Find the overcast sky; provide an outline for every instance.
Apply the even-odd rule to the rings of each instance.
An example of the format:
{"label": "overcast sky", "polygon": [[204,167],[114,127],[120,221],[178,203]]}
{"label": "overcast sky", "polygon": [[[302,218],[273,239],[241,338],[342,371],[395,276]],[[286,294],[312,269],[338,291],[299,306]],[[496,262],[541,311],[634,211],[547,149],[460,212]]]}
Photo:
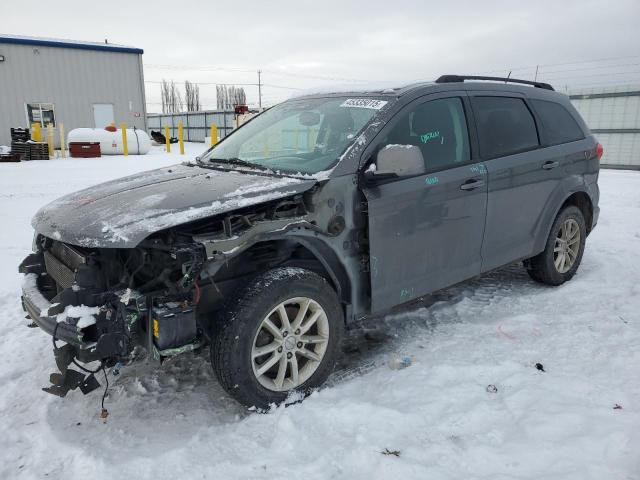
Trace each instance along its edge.
{"label": "overcast sky", "polygon": [[[272,104],[287,98],[300,89],[311,89],[331,84],[430,81],[443,73],[487,73],[505,75],[511,70],[514,77],[533,78],[536,65],[540,65],[538,78],[552,83],[559,88],[617,83],[640,83],[640,0],[474,1],[437,2],[410,0],[352,2],[328,0],[318,1],[172,1],[156,0],[152,2],[111,0],[107,2],[67,0],[46,6],[40,0],[0,1],[0,33],[97,41],[105,41],[143,48],[149,111],[159,110],[159,85],[152,83],[163,79],[207,83],[257,83],[257,69],[263,70],[263,103]],[[205,107],[215,107],[215,85],[201,85],[201,95]],[[257,103],[257,87],[245,86],[250,103]]]}

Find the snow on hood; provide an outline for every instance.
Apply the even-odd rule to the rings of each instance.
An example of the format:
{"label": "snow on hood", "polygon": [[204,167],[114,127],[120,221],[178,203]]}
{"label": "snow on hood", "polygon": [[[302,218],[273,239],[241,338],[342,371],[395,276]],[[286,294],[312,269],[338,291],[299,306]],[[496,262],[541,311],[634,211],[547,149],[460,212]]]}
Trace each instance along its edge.
{"label": "snow on hood", "polygon": [[302,179],[261,175],[255,172],[223,171],[207,169],[197,166],[178,165],[146,172],[104,183],[60,198],[40,209],[33,218],[32,225],[37,232],[51,238],[75,245],[89,247],[132,248],[153,233],[172,227],[226,212],[303,192],[309,189],[316,183],[316,179]]}

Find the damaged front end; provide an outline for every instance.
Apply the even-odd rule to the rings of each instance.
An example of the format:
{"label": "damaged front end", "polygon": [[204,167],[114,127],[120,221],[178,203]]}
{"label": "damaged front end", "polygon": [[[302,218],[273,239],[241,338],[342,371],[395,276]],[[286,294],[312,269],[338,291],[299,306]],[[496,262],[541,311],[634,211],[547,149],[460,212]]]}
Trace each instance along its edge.
{"label": "damaged front end", "polygon": [[[85,394],[100,386],[92,372],[78,364],[99,361],[102,367],[112,367],[132,360],[139,346],[144,348],[154,360],[160,361],[164,358],[197,348],[203,344],[203,330],[197,325],[195,308],[199,300],[198,278],[206,257],[203,245],[173,239],[169,242],[159,239],[146,242],[133,249],[79,247],[37,235],[34,244],[34,251],[20,264],[19,271],[24,274],[22,302],[29,319],[53,337],[54,354],[59,371],[51,375],[51,386],[43,390],[63,397],[71,390],[78,388]],[[69,368],[72,363],[85,373]],[[57,340],[65,343],[58,347]]]}

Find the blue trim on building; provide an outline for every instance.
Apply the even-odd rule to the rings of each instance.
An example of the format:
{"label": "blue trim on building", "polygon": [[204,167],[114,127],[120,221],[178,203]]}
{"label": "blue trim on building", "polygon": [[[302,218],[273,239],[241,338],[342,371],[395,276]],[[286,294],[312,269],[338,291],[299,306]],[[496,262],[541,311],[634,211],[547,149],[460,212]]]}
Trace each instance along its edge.
{"label": "blue trim on building", "polygon": [[137,48],[95,43],[79,43],[71,41],[57,40],[52,40],[25,38],[0,36],[0,44],[7,44],[28,45],[75,49],[101,51],[108,51],[120,53],[144,54],[143,50]]}

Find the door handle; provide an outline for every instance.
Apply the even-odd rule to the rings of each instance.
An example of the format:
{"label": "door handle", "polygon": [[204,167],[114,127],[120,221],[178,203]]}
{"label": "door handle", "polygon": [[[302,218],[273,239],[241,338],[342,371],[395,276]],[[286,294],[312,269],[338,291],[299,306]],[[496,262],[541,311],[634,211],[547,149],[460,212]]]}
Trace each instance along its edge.
{"label": "door handle", "polygon": [[546,170],[550,170],[555,168],[559,166],[559,162],[557,161],[548,161],[543,164],[542,168]]}
{"label": "door handle", "polygon": [[466,190],[464,191],[473,190],[480,187],[484,185],[486,183],[482,180],[468,180],[467,182],[463,183],[460,187],[461,190]]}

